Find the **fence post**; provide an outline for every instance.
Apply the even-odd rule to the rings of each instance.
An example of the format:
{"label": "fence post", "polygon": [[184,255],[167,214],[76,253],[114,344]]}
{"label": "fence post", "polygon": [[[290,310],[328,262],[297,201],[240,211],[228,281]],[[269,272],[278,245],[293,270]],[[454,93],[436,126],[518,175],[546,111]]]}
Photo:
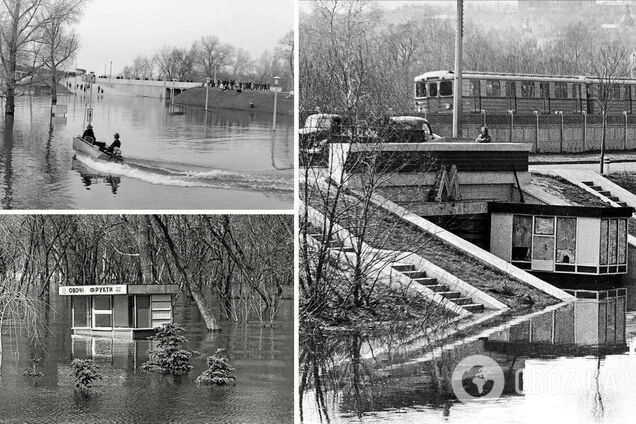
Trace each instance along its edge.
{"label": "fence post", "polygon": [[536,117],[535,137],[535,152],[538,153],[539,151],[538,147],[539,137],[539,129],[540,131],[539,124],[539,112],[535,110],[534,113]]}
{"label": "fence post", "polygon": [[626,147],[627,129],[627,118],[628,114],[627,111],[623,111],[624,119],[624,129],[623,146],[623,150],[627,150]]}
{"label": "fence post", "polygon": [[509,142],[512,143],[513,141],[514,123],[514,111],[512,110],[508,110],[508,114],[509,113],[511,118],[510,125],[510,133]]}
{"label": "fence post", "polygon": [[560,115],[561,120],[560,131],[560,148],[559,152],[562,153],[563,153],[563,147],[564,127],[564,118],[563,111],[557,111],[556,113]]}
{"label": "fence post", "polygon": [[583,151],[585,151],[587,150],[586,145],[587,127],[587,113],[586,111],[582,111],[582,113],[584,117],[583,137]]}

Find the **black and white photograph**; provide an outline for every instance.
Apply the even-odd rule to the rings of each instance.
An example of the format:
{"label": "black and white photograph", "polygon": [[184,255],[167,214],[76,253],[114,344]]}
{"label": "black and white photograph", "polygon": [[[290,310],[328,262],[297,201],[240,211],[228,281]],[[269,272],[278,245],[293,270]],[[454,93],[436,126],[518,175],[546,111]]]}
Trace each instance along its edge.
{"label": "black and white photograph", "polygon": [[293,312],[293,215],[4,215],[0,219],[0,423],[293,423],[294,339]]}
{"label": "black and white photograph", "polygon": [[6,0],[0,6],[0,204],[3,209],[34,210],[154,210],[171,209],[204,210],[289,210],[293,209],[294,165],[294,59],[294,0],[251,1],[205,0]]}
{"label": "black and white photograph", "polygon": [[636,60],[636,1],[572,0],[339,1],[321,0],[299,2],[299,108],[297,116],[299,127],[299,322],[297,423],[630,423],[636,415],[636,297],[634,209],[636,205]]}

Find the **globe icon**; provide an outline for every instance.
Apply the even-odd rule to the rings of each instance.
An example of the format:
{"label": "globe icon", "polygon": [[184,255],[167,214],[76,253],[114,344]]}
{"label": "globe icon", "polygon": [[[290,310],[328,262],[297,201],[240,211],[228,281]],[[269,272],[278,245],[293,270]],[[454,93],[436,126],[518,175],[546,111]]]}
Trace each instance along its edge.
{"label": "globe icon", "polygon": [[494,381],[485,375],[483,366],[475,365],[462,374],[462,386],[467,394],[476,398],[488,395],[492,390],[494,386]]}
{"label": "globe icon", "polygon": [[484,355],[469,355],[460,361],[455,367],[452,373],[451,384],[454,393],[461,402],[485,401],[500,398],[503,393],[505,384],[505,380],[503,371],[499,364],[492,358]]}

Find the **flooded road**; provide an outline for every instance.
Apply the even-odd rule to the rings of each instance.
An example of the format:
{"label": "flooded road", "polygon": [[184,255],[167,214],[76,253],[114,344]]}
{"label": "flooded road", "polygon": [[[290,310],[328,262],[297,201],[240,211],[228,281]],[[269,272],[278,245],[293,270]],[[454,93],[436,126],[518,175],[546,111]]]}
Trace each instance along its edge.
{"label": "flooded road", "polygon": [[59,104],[67,104],[67,117],[50,117],[50,97],[25,97],[18,99],[15,118],[0,115],[0,206],[5,209],[287,209],[293,208],[293,118],[286,116],[279,116],[277,131],[271,131],[271,115],[219,110],[207,113],[191,108],[167,105],[163,100],[125,96],[93,96],[93,123],[98,140],[111,143],[115,132],[121,133],[124,164],[95,161],[79,155],[74,159],[71,137],[81,135],[88,96],[80,94],[60,97]]}
{"label": "flooded road", "polygon": [[[0,380],[0,423],[47,423],[54,422],[77,423],[162,423],[166,422],[193,423],[238,422],[280,423],[293,421],[293,306],[291,301],[284,301],[278,318],[272,326],[267,328],[256,323],[244,324],[222,322],[223,332],[208,333],[196,307],[192,304],[175,306],[175,320],[185,328],[190,348],[201,353],[192,359],[193,370],[188,375],[177,377],[165,376],[140,370],[139,365],[148,359],[147,351],[149,342],[120,340],[109,337],[80,337],[70,335],[70,310],[63,312],[66,302],[58,298],[54,306],[59,313],[49,316],[48,334],[42,346],[34,346],[22,338],[17,340],[5,331],[3,356]],[[236,386],[214,387],[196,386],[195,379],[206,368],[205,357],[215,352],[217,348],[225,348],[232,366],[236,368]],[[95,383],[89,396],[83,396],[76,391],[70,375],[72,358],[93,358],[98,365],[103,378]],[[41,357],[41,370],[45,376],[35,378],[21,375],[33,354]]]}
{"label": "flooded road", "polygon": [[[440,349],[429,346],[425,341],[412,343],[413,334],[372,338],[367,334],[333,335],[323,334],[321,340],[301,334],[302,358],[312,358],[304,362],[321,368],[318,397],[316,379],[310,375],[303,398],[302,413],[304,422],[359,423],[395,422],[404,423],[481,423],[494,422],[517,423],[632,423],[636,412],[633,394],[636,390],[636,312],[625,312],[624,292],[616,297],[601,295],[596,299],[577,300],[576,304],[558,308],[512,324],[499,327],[470,338],[460,338]],[[458,364],[475,355],[482,355],[494,360],[503,372],[503,395],[491,400],[483,399],[462,403],[450,388],[451,376]],[[308,347],[317,352],[316,356],[307,355]],[[460,384],[475,382],[464,377]]]}

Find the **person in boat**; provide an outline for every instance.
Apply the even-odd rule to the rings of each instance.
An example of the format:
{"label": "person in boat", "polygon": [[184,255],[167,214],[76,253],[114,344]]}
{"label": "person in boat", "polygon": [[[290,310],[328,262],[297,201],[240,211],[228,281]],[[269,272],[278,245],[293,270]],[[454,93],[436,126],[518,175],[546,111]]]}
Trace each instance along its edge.
{"label": "person in boat", "polygon": [[82,136],[82,139],[91,143],[93,145],[96,140],[96,138],[91,124],[89,124],[84,132]]}
{"label": "person in boat", "polygon": [[113,143],[109,146],[108,151],[109,152],[114,154],[118,154],[118,153],[121,149],[121,144],[119,132],[114,134],[114,139]]}

